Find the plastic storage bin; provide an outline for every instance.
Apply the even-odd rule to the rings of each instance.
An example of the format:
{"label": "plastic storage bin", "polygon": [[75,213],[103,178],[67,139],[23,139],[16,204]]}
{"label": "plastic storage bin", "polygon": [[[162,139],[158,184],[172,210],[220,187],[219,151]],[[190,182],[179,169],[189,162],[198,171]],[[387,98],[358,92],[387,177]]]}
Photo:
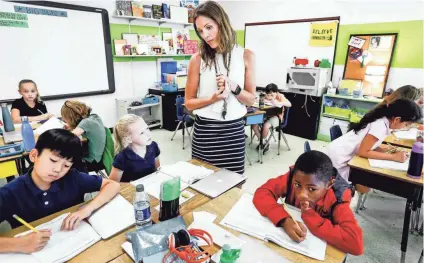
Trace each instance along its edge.
{"label": "plastic storage bin", "polygon": [[344,109],[336,107],[331,107],[325,106],[325,113],[341,117],[349,118],[351,113],[351,109]]}

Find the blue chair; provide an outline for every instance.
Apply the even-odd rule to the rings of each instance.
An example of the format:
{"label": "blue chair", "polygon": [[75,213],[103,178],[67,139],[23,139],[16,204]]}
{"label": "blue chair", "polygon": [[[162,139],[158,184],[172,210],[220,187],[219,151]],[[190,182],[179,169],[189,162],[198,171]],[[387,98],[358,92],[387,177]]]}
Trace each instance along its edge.
{"label": "blue chair", "polygon": [[[291,150],[287,140],[283,132],[283,129],[287,126],[289,117],[290,107],[285,107],[285,110],[284,121],[280,126],[280,127],[275,128],[275,131],[280,133],[283,138],[286,144],[289,151]],[[278,140],[278,156],[280,153],[280,137]]]}
{"label": "blue chair", "polygon": [[304,146],[304,152],[308,152],[312,150],[311,149],[310,145],[308,141],[305,141]]}
{"label": "blue chair", "polygon": [[191,135],[187,127],[187,124],[192,124],[193,120],[190,115],[185,112],[184,109],[184,97],[178,96],[177,95],[176,102],[176,121],[178,121],[179,122],[177,126],[171,139],[172,142],[181,124],[183,125],[182,129],[183,139],[183,149],[185,149],[185,131],[186,131],[189,137],[189,139],[191,139]]}
{"label": "blue chair", "polygon": [[335,125],[330,128],[330,135],[331,141],[333,141],[342,136],[343,135],[341,129],[339,125]]}

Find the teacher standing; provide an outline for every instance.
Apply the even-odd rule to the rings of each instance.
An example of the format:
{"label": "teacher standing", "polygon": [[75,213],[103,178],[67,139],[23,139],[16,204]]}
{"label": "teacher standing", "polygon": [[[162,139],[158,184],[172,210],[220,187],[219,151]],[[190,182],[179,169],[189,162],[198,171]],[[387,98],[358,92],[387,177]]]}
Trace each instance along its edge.
{"label": "teacher standing", "polygon": [[240,174],[244,174],[245,154],[245,145],[244,122],[243,118],[247,111],[246,107],[254,104],[256,88],[255,83],[254,55],[251,51],[236,45],[236,34],[230,23],[228,16],[222,7],[214,1],[208,1],[198,6],[194,13],[194,28],[200,40],[200,52],[194,54],[190,61],[185,96],[185,105],[188,110],[193,110],[195,115],[194,132],[192,146],[192,157],[209,163],[220,168],[225,168]]}

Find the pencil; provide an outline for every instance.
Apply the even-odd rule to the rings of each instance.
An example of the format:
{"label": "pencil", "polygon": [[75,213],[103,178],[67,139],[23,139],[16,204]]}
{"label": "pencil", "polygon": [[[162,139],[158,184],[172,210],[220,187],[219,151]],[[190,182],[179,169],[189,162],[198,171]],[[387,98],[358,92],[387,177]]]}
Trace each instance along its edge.
{"label": "pencil", "polygon": [[294,222],[295,222],[296,226],[300,229],[301,229],[297,222],[289,211],[284,201],[283,203],[283,207],[284,207],[286,211]]}
{"label": "pencil", "polygon": [[46,114],[44,113],[40,110],[38,109],[36,110],[42,114]]}
{"label": "pencil", "polygon": [[13,217],[18,221],[24,225],[31,230],[38,233],[39,231],[32,226],[28,223],[18,216],[14,214]]}

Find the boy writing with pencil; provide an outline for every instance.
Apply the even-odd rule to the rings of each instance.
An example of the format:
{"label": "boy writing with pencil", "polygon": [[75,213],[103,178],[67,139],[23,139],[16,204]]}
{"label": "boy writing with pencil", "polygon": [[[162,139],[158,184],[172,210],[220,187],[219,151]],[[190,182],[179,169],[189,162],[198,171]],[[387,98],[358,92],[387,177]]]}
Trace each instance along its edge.
{"label": "boy writing with pencil", "polygon": [[[7,220],[13,228],[19,226],[22,221],[30,222],[84,202],[84,194],[99,191],[96,197],[82,208],[66,217],[62,224],[62,230],[67,231],[75,229],[81,221],[90,216],[92,212],[111,200],[120,190],[120,184],[107,179],[78,172],[76,169],[71,169],[73,162],[81,159],[82,149],[80,139],[69,131],[61,129],[52,129],[41,134],[34,149],[28,154],[35,166],[28,173],[12,181],[0,189],[0,222]],[[40,250],[46,245],[51,235],[50,230],[41,230],[19,238],[0,238],[0,253],[16,252],[29,253]]]}
{"label": "boy writing with pencil", "polygon": [[[308,230],[316,236],[345,252],[354,255],[361,255],[364,249],[363,245],[362,232],[349,206],[352,195],[351,187],[335,170],[329,157],[320,151],[308,151],[299,157],[291,171],[286,174],[270,180],[256,190],[253,201],[254,205],[262,215],[268,217],[273,224],[283,229],[291,239],[297,242],[302,242],[305,238]],[[276,202],[282,197],[286,197],[285,202],[301,209],[302,217],[306,227],[302,223],[294,221],[284,207]]]}

